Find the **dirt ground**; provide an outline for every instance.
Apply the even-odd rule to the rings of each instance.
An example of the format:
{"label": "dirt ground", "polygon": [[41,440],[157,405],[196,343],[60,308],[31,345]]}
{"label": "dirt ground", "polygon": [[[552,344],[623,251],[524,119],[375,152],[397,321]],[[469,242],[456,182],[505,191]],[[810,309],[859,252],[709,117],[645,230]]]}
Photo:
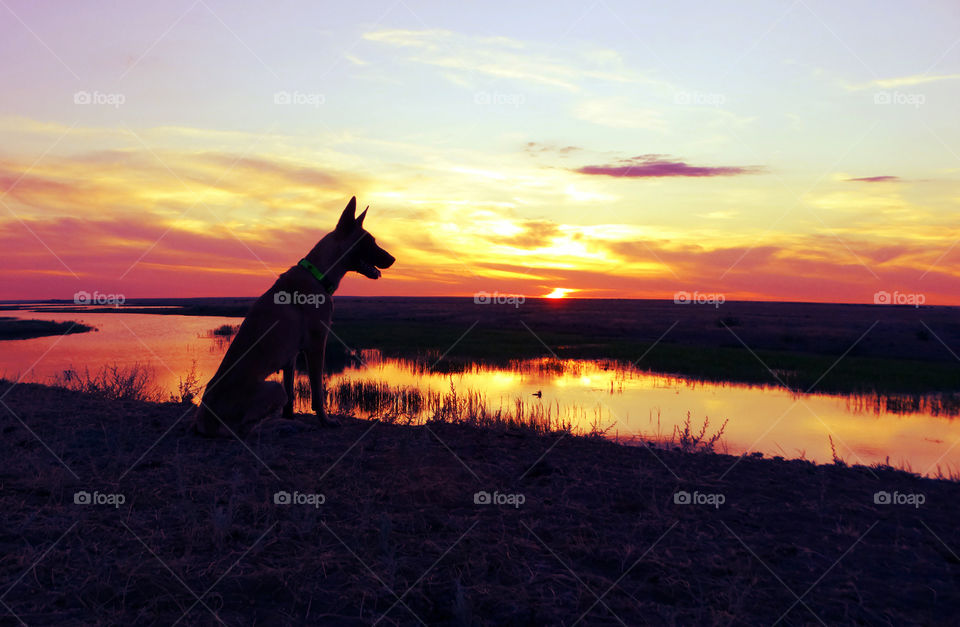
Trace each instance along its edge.
{"label": "dirt ground", "polygon": [[660,450],[562,434],[547,435],[437,423],[414,427],[345,419],[340,429],[321,428],[305,421],[269,421],[244,440],[207,441],[188,434],[189,408],[182,405],[106,400],[38,385],[0,383],[0,497],[4,514],[0,535],[0,620],[4,624],[225,624],[460,625],[816,624],[947,625],[960,618],[960,485],[883,469]]}

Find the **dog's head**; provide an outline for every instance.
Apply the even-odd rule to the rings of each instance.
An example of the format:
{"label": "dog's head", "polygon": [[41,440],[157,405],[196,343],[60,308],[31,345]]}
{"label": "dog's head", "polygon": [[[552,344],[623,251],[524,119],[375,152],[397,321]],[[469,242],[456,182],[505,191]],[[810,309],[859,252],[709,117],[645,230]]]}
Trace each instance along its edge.
{"label": "dog's head", "polygon": [[356,218],[356,198],[353,196],[344,210],[334,232],[335,237],[339,240],[344,251],[343,262],[347,271],[355,271],[371,279],[378,279],[381,275],[380,269],[387,269],[394,263],[395,258],[377,244],[375,238],[362,227],[367,212],[367,208]]}

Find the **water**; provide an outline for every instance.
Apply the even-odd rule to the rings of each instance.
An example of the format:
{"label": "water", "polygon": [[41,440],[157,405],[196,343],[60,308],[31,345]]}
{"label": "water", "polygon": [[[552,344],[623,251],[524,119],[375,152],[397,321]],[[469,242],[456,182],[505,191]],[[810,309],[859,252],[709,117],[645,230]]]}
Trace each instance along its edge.
{"label": "water", "polygon": [[166,391],[176,391],[180,378],[188,375],[195,360],[204,385],[215,371],[227,346],[227,341],[221,337],[202,337],[221,325],[237,325],[241,320],[234,318],[182,316],[170,315],[82,313],[48,313],[42,310],[36,311],[0,311],[0,315],[28,319],[80,322],[98,328],[95,332],[0,342],[0,376],[13,380],[48,382],[68,369],[96,371],[100,366],[116,364],[123,367],[146,363],[151,367],[157,384]]}
{"label": "water", "polygon": [[[490,411],[515,411],[518,401],[527,412],[545,412],[570,421],[577,430],[607,429],[607,436],[626,440],[668,438],[689,417],[696,431],[709,419],[708,436],[727,422],[719,449],[734,454],[756,451],[766,454],[828,463],[832,459],[831,436],[837,453],[849,463],[871,464],[885,461],[926,475],[960,468],[960,420],[956,420],[956,407],[939,405],[936,397],[893,398],[815,394],[794,394],[779,387],[703,382],[669,375],[643,372],[605,361],[531,360],[500,367],[473,366],[462,372],[450,374],[435,372],[407,361],[380,358],[377,351],[363,351],[363,361],[327,378],[330,391],[348,382],[364,382],[399,389],[413,389],[423,397],[448,395],[453,387],[458,395],[476,394]],[[149,364],[160,387],[174,393],[179,382],[194,366],[204,384],[218,366],[228,342],[209,333],[218,326],[239,324],[236,318],[137,314],[51,313],[41,312],[4,312],[0,315],[49,320],[77,320],[100,329],[91,333],[0,342],[0,377],[47,383],[67,369],[97,369],[104,365]],[[429,410],[421,407],[413,419],[427,418]],[[372,417],[378,412],[355,410],[362,417]],[[299,409],[310,407],[301,398]]]}

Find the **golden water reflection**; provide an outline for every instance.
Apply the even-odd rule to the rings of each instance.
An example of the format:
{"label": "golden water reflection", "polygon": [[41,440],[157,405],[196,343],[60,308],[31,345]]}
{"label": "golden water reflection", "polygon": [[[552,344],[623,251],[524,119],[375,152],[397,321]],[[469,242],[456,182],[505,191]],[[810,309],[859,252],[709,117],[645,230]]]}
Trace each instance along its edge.
{"label": "golden water reflection", "polygon": [[[368,400],[374,403],[370,388],[382,387],[386,398],[400,390],[418,390],[424,399],[447,396],[452,388],[464,395],[475,393],[480,395],[488,411],[512,411],[521,403],[528,409],[545,408],[558,418],[572,421],[575,430],[588,431],[598,427],[612,437],[624,440],[667,440],[689,418],[697,431],[709,419],[708,436],[728,420],[719,449],[734,454],[759,451],[766,455],[826,462],[832,461],[831,436],[838,455],[848,463],[888,463],[928,474],[960,468],[960,421],[953,419],[957,414],[957,397],[797,394],[779,387],[708,382],[637,370],[613,362],[545,359],[514,362],[502,367],[468,365],[464,372],[436,374],[422,363],[380,358],[374,350],[364,352],[364,365],[353,366],[331,377],[328,385],[333,405],[344,405],[367,418],[398,410],[387,401],[365,407],[361,397],[351,399],[346,384],[367,383]],[[412,416],[418,420],[428,419],[435,406],[425,403]]]}
{"label": "golden water reflection", "polygon": [[[415,422],[429,417],[453,388],[461,399],[471,398],[488,411],[525,412],[568,422],[574,430],[609,429],[606,436],[622,439],[667,439],[689,416],[696,429],[708,418],[710,433],[729,419],[719,449],[734,454],[756,451],[766,454],[828,462],[832,459],[830,435],[840,456],[850,463],[889,463],[926,474],[960,469],[960,420],[954,419],[958,412],[957,397],[903,397],[824,395],[797,395],[778,387],[707,382],[636,370],[606,361],[532,360],[496,366],[439,364],[451,372],[437,372],[426,363],[381,358],[377,351],[363,351],[361,362],[329,377],[330,403],[334,411],[349,399],[336,392],[347,383],[367,390],[378,385],[387,392],[382,399],[406,395],[408,411],[419,396],[420,407],[407,418]],[[75,314],[5,311],[1,315],[60,321],[75,320],[97,327],[98,332],[0,342],[0,377],[48,383],[67,369],[97,369],[106,365],[148,365],[158,385],[171,393],[194,366],[204,384],[218,366],[228,342],[210,332],[224,324],[237,325],[236,318],[138,314]],[[375,417],[396,409],[383,399],[377,408],[352,401],[351,410],[362,417]],[[309,410],[309,399],[300,398],[300,409]],[[301,393],[310,389],[301,378]]]}

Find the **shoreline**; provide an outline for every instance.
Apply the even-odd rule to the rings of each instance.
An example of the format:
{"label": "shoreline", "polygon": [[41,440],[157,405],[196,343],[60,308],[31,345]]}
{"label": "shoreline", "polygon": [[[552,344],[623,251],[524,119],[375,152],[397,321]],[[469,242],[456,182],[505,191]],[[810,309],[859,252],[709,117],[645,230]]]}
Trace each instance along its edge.
{"label": "shoreline", "polygon": [[[3,505],[10,532],[3,535],[3,580],[17,583],[3,600],[27,623],[131,622],[147,615],[171,623],[190,607],[186,622],[214,620],[170,571],[199,595],[210,587],[209,606],[226,622],[369,624],[386,613],[384,624],[436,624],[571,623],[583,614],[586,624],[736,623],[889,622],[900,624],[945,623],[959,613],[960,484],[885,468],[852,467],[628,446],[597,438],[441,423],[410,426],[346,419],[340,429],[324,429],[302,421],[267,421],[244,441],[208,441],[190,435],[183,404],[108,400],[43,385],[0,382],[4,434]],[[75,493],[123,496],[123,504],[74,504]],[[274,503],[274,495],[285,492],[300,502]],[[493,503],[475,503],[475,494],[485,492]]]}

